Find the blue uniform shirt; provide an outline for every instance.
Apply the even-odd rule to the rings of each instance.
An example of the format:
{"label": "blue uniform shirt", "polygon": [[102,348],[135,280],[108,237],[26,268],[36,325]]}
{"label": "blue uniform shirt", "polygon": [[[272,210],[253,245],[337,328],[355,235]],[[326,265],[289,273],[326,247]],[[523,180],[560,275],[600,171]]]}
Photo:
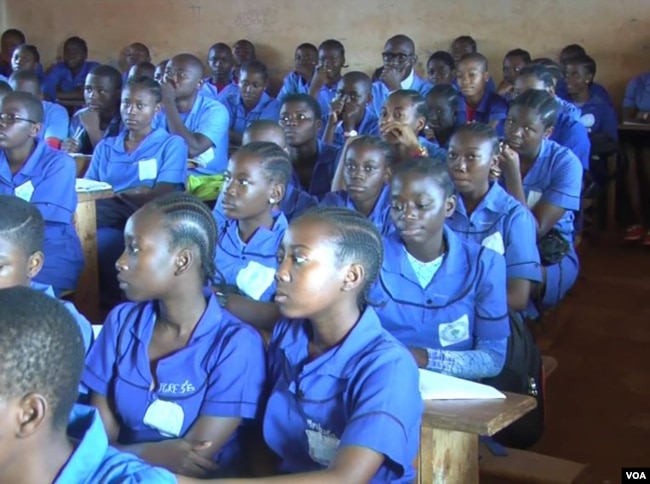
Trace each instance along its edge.
{"label": "blue uniform shirt", "polygon": [[[565,110],[563,109],[557,112],[557,118],[551,135],[549,139],[571,150],[579,159],[585,171],[589,169],[590,156],[591,150],[591,144],[586,127],[580,121],[580,117],[575,118]],[[573,104],[567,103],[574,108]]]}
{"label": "blue uniform shirt", "polygon": [[271,228],[259,227],[246,244],[240,239],[237,220],[227,220],[225,225],[219,234],[218,246],[216,251],[215,262],[218,271],[216,277],[217,283],[224,282],[229,285],[235,286],[248,297],[258,301],[272,301],[276,288],[275,275],[277,268],[277,252],[288,225],[286,218],[282,212],[275,212],[274,217],[274,223]]}
{"label": "blue uniform shirt", "polygon": [[[80,118],[81,114],[90,108],[84,108],[74,113],[70,122],[69,137],[79,140],[79,152],[85,154],[89,155],[93,154],[94,149]],[[124,128],[119,112],[112,119],[104,131],[103,138],[113,137],[118,135]]]}
{"label": "blue uniform shirt", "polygon": [[[476,110],[473,122],[489,123],[495,121],[500,121],[495,128],[499,136],[503,136],[503,123],[507,115],[508,108],[508,104],[506,100],[495,92],[491,92],[486,90]],[[468,122],[466,108],[467,108],[464,96],[462,94],[459,96],[458,117],[458,124],[464,124]]]}
{"label": "blue uniform shirt", "polygon": [[407,483],[413,480],[414,472],[411,466],[419,446],[420,423],[423,405],[419,392],[419,374],[413,358],[405,348],[382,328],[373,308],[366,308],[358,322],[340,344],[312,361],[309,360],[308,349],[311,327],[307,320],[281,320],[276,324],[269,347],[268,357],[270,393],[263,424],[264,438],[269,446],[281,459],[280,471],[284,473],[297,473],[323,470],[330,465],[337,449],[352,446],[364,447],[384,455],[386,459],[370,483]]}
{"label": "blue uniform shirt", "polygon": [[160,484],[177,484],[177,479],[173,474],[165,469],[150,465],[132,454],[119,451],[109,445],[108,439],[98,410],[92,407],[83,405],[75,405],[71,414],[67,430],[68,436],[77,441],[75,449],[55,480],[53,484],[83,484],[114,483],[133,484],[146,482]]}
{"label": "blue uniform shirt", "polygon": [[[382,235],[386,235],[393,230],[393,224],[390,215],[390,208],[391,204],[389,187],[386,185],[382,190],[368,218],[377,228]],[[349,208],[351,210],[357,210],[353,201],[347,191],[343,190],[326,194],[321,203],[322,206]]]}
{"label": "blue uniform shirt", "polygon": [[[148,350],[153,334],[158,311],[158,302],[124,303],[110,313],[86,361],[82,381],[94,392],[104,396],[111,395],[116,414],[121,424],[119,443],[126,444],[161,441],[171,438],[183,437],[200,417],[224,417],[252,419],[256,416],[265,380],[265,355],[262,341],[256,330],[242,322],[220,307],[215,295],[206,293],[207,307],[185,347],[160,359],[156,367],[156,379],[152,378]],[[214,458],[224,470],[234,464],[237,454],[238,435],[232,435]],[[151,390],[154,381],[158,385]]]}
{"label": "blue uniform shirt", "polygon": [[457,197],[458,202],[454,214],[446,220],[449,227],[461,238],[474,241],[505,256],[507,278],[520,279],[525,279],[538,282],[542,280],[540,260],[536,242],[536,223],[531,212],[511,196],[497,183],[491,183],[489,190],[472,213],[468,216],[462,196]]}
{"label": "blue uniform shirt", "polygon": [[582,180],[582,168],[578,159],[570,150],[552,141],[544,139],[537,159],[523,179],[523,186],[528,206],[532,210],[536,203],[541,200],[565,209],[565,213],[556,224],[555,228],[569,241],[573,241],[574,225],[573,227],[574,211],[579,211]]}
{"label": "blue uniform shirt", "polygon": [[[290,72],[283,80],[283,84],[276,98],[281,101],[283,97],[289,94],[308,94],[310,87],[310,80],[306,80],[303,76],[296,72]],[[328,107],[328,113],[329,111],[329,105]]]}
{"label": "blue uniform shirt", "polygon": [[46,74],[43,87],[43,91],[47,99],[54,100],[57,98],[57,91],[70,92],[83,87],[85,83],[86,77],[93,68],[101,64],[91,61],[85,61],[82,66],[78,74],[75,77],[64,62],[59,62],[52,66],[48,73]]}
{"label": "blue uniform shirt", "polygon": [[[382,106],[383,106],[391,92],[384,82],[380,80],[378,80],[372,83],[372,103],[369,107],[370,109],[376,117],[380,116]],[[413,70],[411,75],[412,79],[410,83],[408,83],[408,78],[403,81],[402,84],[401,89],[408,89],[417,91],[424,97],[431,90],[433,86],[429,81],[422,78]]]}
{"label": "blue uniform shirt", "polygon": [[199,91],[200,94],[208,98],[224,103],[226,98],[231,95],[237,94],[239,91],[239,86],[235,83],[231,83],[226,86],[219,92],[216,86],[211,82],[211,78],[209,77],[204,79],[203,83]]}
{"label": "blue uniform shirt", "polygon": [[187,175],[187,145],[181,137],[176,135],[171,135],[162,129],[153,129],[133,152],[127,153],[125,147],[126,130],[121,132],[118,137],[104,138],[96,147],[87,172],[85,178],[106,182],[110,184],[115,192],[121,192],[133,188],[145,186],[151,188],[158,183],[171,183],[182,187],[185,183]]}
{"label": "blue uniform shirt", "polygon": [[[195,158],[202,160],[202,165],[195,169],[189,170],[191,175],[210,175],[224,172],[228,159],[228,141],[229,115],[225,106],[219,102],[198,94],[189,113],[181,113],[181,118],[189,131],[202,134],[212,141],[213,146]],[[169,130],[164,109],[154,120],[153,126]]]}
{"label": "blue uniform shirt", "polygon": [[40,139],[56,138],[62,141],[68,137],[70,120],[67,110],[62,106],[58,104],[46,101],[42,101],[44,112],[44,118],[39,135]]}
{"label": "blue uniform shirt", "polygon": [[622,106],[625,108],[634,108],[641,112],[650,112],[650,72],[646,72],[630,80],[626,88]]}
{"label": "blue uniform shirt", "polygon": [[444,162],[446,162],[447,156],[448,155],[447,150],[439,145],[437,141],[431,141],[422,136],[418,137],[421,146],[427,149],[430,158]]}
{"label": "blue uniform shirt", "polygon": [[252,122],[262,119],[267,120],[278,121],[280,109],[280,102],[270,96],[264,91],[257,105],[248,112],[246,112],[240,93],[238,92],[227,97],[223,102],[228,110],[230,118],[230,122],[229,126],[231,130],[241,134],[249,127]]}
{"label": "blue uniform shirt", "polygon": [[[602,98],[605,99],[611,103],[611,98],[606,88],[600,84],[593,82],[590,87],[590,93],[593,95],[597,95]],[[571,100],[570,99],[565,80],[561,79],[557,84],[555,88],[555,92],[557,96],[567,101]]]}
{"label": "blue uniform shirt", "polygon": [[578,106],[581,110],[581,122],[587,129],[590,133],[597,134],[603,133],[613,140],[618,140],[618,122],[616,113],[612,104],[607,100],[598,95],[592,94],[588,100],[580,106]]}
{"label": "blue uniform shirt", "polygon": [[84,257],[80,241],[73,225],[73,218],[77,205],[77,196],[75,187],[76,175],[76,163],[69,155],[48,146],[45,142],[39,141],[29,158],[16,174],[11,174],[4,150],[0,150],[0,195],[14,195],[37,206],[45,221],[45,238],[43,250],[45,255],[44,267],[34,281],[53,286],[57,294],[64,290],[74,289],[84,265]]}
{"label": "blue uniform shirt", "polygon": [[570,102],[563,99],[556,95],[555,100],[559,105],[558,117],[561,116],[565,116],[575,121],[580,121],[581,116],[582,114],[580,109]]}
{"label": "blue uniform shirt", "polygon": [[473,350],[476,338],[495,340],[506,338],[509,334],[506,282],[506,269],[504,257],[471,241],[464,241],[449,228],[445,226],[444,235],[448,249],[439,268],[425,289],[421,285],[407,257],[406,249],[397,232],[384,238],[384,259],[378,280],[371,291],[370,300],[380,305],[376,310],[384,328],[407,346],[456,351]]}
{"label": "blue uniform shirt", "polygon": [[[327,193],[331,191],[331,183],[335,173],[341,150],[340,147],[330,144],[318,140],[318,157],[312,171],[311,180],[307,192],[321,200]],[[297,174],[294,170],[291,182],[296,186],[302,186]]]}
{"label": "blue uniform shirt", "polygon": [[[370,106],[367,106],[363,117],[359,125],[356,129],[358,135],[380,136],[378,117],[370,110]],[[346,139],[344,135],[344,130],[343,123],[339,121],[334,132],[333,142],[335,145],[342,146],[345,144]]]}

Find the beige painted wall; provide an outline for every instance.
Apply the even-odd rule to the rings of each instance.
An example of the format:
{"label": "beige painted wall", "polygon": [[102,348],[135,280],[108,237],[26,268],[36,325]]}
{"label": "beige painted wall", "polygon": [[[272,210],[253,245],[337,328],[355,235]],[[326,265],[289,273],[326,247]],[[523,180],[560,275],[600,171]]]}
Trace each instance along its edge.
{"label": "beige painted wall", "polygon": [[370,72],[381,63],[380,55],[385,39],[396,33],[406,33],[416,40],[421,69],[431,51],[447,49],[454,36],[469,33],[479,41],[479,50],[488,56],[497,82],[501,79],[500,67],[503,54],[510,48],[521,47],[530,50],[534,57],[547,56],[556,57],[560,48],[568,43],[582,43],[598,63],[597,80],[607,86],[617,101],[621,97],[627,80],[639,72],[650,69],[650,0],[462,0],[268,0],[264,2],[252,0],[0,0],[1,28],[18,27],[26,33],[30,42],[38,46],[46,65],[55,60],[64,38],[77,34],[89,41],[90,59],[117,64],[122,47],[133,41],[145,42],[152,49],[155,61],[177,52],[188,51],[205,57],[210,44],[219,41],[231,43],[244,36],[258,46],[258,56],[269,65],[276,85],[292,65],[295,46],[304,41],[318,43],[328,37],[338,38],[346,45],[349,68]]}

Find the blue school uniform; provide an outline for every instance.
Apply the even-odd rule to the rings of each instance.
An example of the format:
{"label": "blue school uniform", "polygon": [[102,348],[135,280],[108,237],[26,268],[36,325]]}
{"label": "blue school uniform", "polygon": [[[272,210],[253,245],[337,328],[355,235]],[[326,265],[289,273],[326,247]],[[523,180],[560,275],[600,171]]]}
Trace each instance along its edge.
{"label": "blue school uniform", "polygon": [[238,92],[228,97],[223,101],[228,111],[230,118],[230,122],[229,126],[231,131],[241,134],[249,127],[252,122],[262,119],[267,120],[278,121],[280,109],[280,102],[270,96],[264,91],[257,105],[248,112],[246,112],[240,93]]}
{"label": "blue school uniform", "polygon": [[282,212],[275,212],[273,226],[269,229],[261,226],[247,242],[243,242],[239,235],[238,221],[228,219],[219,234],[218,245],[215,256],[215,262],[217,269],[216,284],[224,283],[230,286],[235,286],[245,295],[256,301],[272,301],[276,288],[275,275],[277,268],[277,253],[288,225],[287,219]]}
{"label": "blue school uniform", "polygon": [[275,326],[269,347],[268,358],[270,393],[263,422],[263,432],[266,443],[281,459],[280,472],[289,474],[324,470],[330,465],[337,450],[350,446],[364,447],[384,455],[385,459],[370,483],[411,483],[415,476],[412,464],[419,446],[419,431],[423,404],[418,390],[419,374],[413,358],[405,348],[382,328],[374,310],[368,306],[363,312],[360,319],[340,344],[312,361],[307,352],[312,327],[307,320],[281,320]]}
{"label": "blue school uniform", "polygon": [[[372,99],[371,110],[375,116],[380,117],[381,109],[390,93],[389,89],[383,81],[379,80],[372,83]],[[413,69],[411,73],[401,84],[401,89],[408,89],[417,91],[424,97],[431,90],[433,86],[429,81],[421,78]]]}
{"label": "blue school uniform", "polygon": [[44,117],[42,126],[39,135],[40,139],[56,138],[62,141],[68,137],[70,120],[67,110],[62,106],[58,104],[46,101],[42,101],[44,112]]}
{"label": "blue school uniform", "polygon": [[464,241],[447,226],[443,228],[448,252],[443,256],[442,263],[427,286],[423,289],[407,256],[407,251],[397,231],[384,238],[384,259],[378,280],[371,290],[370,299],[378,304],[377,312],[384,328],[405,345],[455,351],[473,350],[476,338],[498,340],[509,336],[509,327],[506,286],[506,268],[503,256],[492,250],[488,250],[472,241]]}
{"label": "blue school uniform", "polygon": [[170,134],[162,129],[154,129],[146,136],[135,150],[129,153],[125,148],[125,141],[128,131],[124,130],[117,137],[104,138],[97,146],[94,152],[85,178],[109,183],[117,193],[134,188],[143,186],[151,188],[158,183],[169,183],[177,185],[180,190],[184,186],[187,175],[187,146],[180,136]]}
{"label": "blue school uniform", "polygon": [[448,153],[446,149],[440,146],[437,141],[431,141],[422,136],[418,137],[421,146],[427,149],[430,158],[441,161],[446,162]]}
{"label": "blue school uniform", "polygon": [[[336,170],[341,150],[340,147],[330,144],[318,140],[318,157],[313,169],[310,183],[307,192],[320,200],[331,190],[331,183]],[[292,174],[292,182],[295,186],[300,187],[301,183],[295,170]]]}
{"label": "blue school uniform", "polygon": [[[367,106],[364,115],[359,125],[356,129],[358,135],[380,136],[379,127],[379,122],[377,117]],[[345,145],[346,138],[344,135],[344,130],[343,123],[339,122],[336,127],[335,132],[334,130],[333,144],[341,146]]]}
{"label": "blue school uniform", "polygon": [[[225,106],[219,102],[199,94],[196,99],[189,113],[180,113],[180,117],[189,131],[202,134],[212,141],[213,146],[195,158],[201,159],[202,163],[199,167],[189,170],[190,175],[213,175],[224,171],[228,160],[228,142],[229,114]],[[154,119],[153,126],[169,130],[164,110]]]}
{"label": "blue school uniform", "polygon": [[[77,309],[73,303],[67,300],[59,299],[59,300],[66,308],[76,321],[81,333],[86,353],[88,353],[93,340],[92,325]],[[30,284],[31,288],[55,299],[56,297],[51,286],[32,281]]]}
{"label": "blue school uniform", "polygon": [[[390,195],[390,189],[388,185],[383,187],[368,218],[377,228],[382,235],[386,235],[394,229],[390,215],[390,208],[391,204]],[[321,202],[321,206],[347,208],[356,211],[356,207],[348,192],[344,190],[340,191],[327,193]]]}
{"label": "blue school uniform", "polygon": [[310,87],[310,80],[305,79],[302,75],[294,71],[289,73],[283,80],[282,86],[276,98],[281,101],[283,97],[289,94],[308,94]]}
{"label": "blue school uniform", "polygon": [[[593,82],[590,87],[589,90],[592,95],[597,95],[611,103],[611,98],[606,88],[600,84]],[[556,95],[566,101],[570,101],[570,96],[567,89],[566,81],[562,79],[556,84],[555,91]]]}
{"label": "blue school uniform", "polygon": [[[109,315],[86,361],[82,381],[95,393],[110,397],[121,427],[118,439],[121,444],[156,442],[185,436],[200,417],[224,417],[253,419],[257,414],[265,379],[265,357],[263,343],[257,331],[242,322],[220,307],[216,296],[206,291],[207,308],[196,326],[186,346],[160,359],[156,367],[156,378],[152,377],[148,351],[159,310],[158,302],[125,303],[114,309]],[[238,448],[239,438],[236,431],[214,457],[223,473],[231,472],[240,456]],[[151,389],[155,381],[157,386]]]}
{"label": "blue school uniform", "polygon": [[199,91],[200,94],[208,98],[224,103],[228,96],[237,94],[239,91],[239,86],[235,83],[231,83],[226,86],[219,92],[216,85],[212,84],[211,79],[213,78],[209,77],[204,79],[203,83]]}
{"label": "blue school uniform", "polygon": [[[580,121],[579,115],[576,119],[564,110],[558,110],[557,117],[553,130],[549,139],[571,150],[580,161],[585,171],[588,171],[590,164],[591,144],[587,129]],[[573,104],[567,103],[574,108]]]}
{"label": "blue school uniform", "polygon": [[322,131],[326,125],[330,112],[331,108],[331,104],[336,97],[338,92],[337,88],[338,82],[334,84],[334,86],[330,87],[324,84],[319,91],[316,98],[321,108],[321,120],[323,124]]}
{"label": "blue school uniform", "polygon": [[646,72],[630,80],[626,88],[622,106],[625,108],[634,108],[641,112],[650,112],[650,72]]}
{"label": "blue school uniform", "polygon": [[174,484],[178,481],[173,474],[165,469],[152,466],[132,454],[119,451],[109,445],[108,439],[98,410],[92,407],[83,405],[75,405],[70,416],[67,431],[68,436],[77,442],[75,448],[69,459],[54,480],[54,484],[77,484],[118,483],[131,484],[150,482],[160,484]]}
{"label": "blue school uniform", "polygon": [[514,279],[525,279],[538,282],[542,280],[540,259],[536,243],[536,223],[531,212],[511,196],[497,183],[491,183],[489,190],[472,213],[468,216],[462,195],[457,197],[458,202],[454,214],[446,220],[447,225],[462,239],[471,240],[504,256],[506,263],[506,277]]}
{"label": "blue school uniform", "polygon": [[64,62],[59,62],[53,65],[45,77],[43,91],[47,99],[54,100],[57,98],[57,91],[70,92],[83,87],[85,83],[86,77],[92,69],[100,65],[98,62],[89,61],[85,61],[75,77]]}
{"label": "blue school uniform", "polygon": [[[94,148],[86,131],[81,121],[81,114],[85,112],[90,108],[83,108],[74,113],[70,122],[69,133],[69,137],[73,138],[79,141],[79,152],[85,154],[89,155],[93,154]],[[104,132],[103,139],[117,136],[124,128],[119,112],[111,119]]]}
{"label": "blue school uniform", "polygon": [[77,205],[77,196],[75,187],[76,173],[76,165],[73,159],[67,154],[49,147],[45,142],[38,141],[33,152],[18,172],[12,176],[4,150],[0,150],[0,195],[14,195],[37,206],[45,221],[45,237],[43,249],[45,256],[44,266],[34,280],[42,284],[51,285],[57,295],[66,290],[74,289],[84,265],[84,257],[80,241],[73,225],[73,218]]}
{"label": "blue school uniform", "polygon": [[[473,122],[489,123],[495,121],[499,122],[495,128],[499,136],[503,136],[503,127],[504,121],[507,115],[508,108],[508,104],[506,100],[495,92],[486,91],[476,109]],[[458,124],[464,124],[468,122],[467,115],[467,105],[464,97],[461,93],[459,97],[458,116]]]}
{"label": "blue school uniform", "polygon": [[528,206],[532,210],[539,201],[543,201],[565,209],[565,213],[553,227],[570,243],[571,251],[557,264],[545,267],[547,277],[545,294],[542,301],[543,308],[551,307],[557,304],[574,283],[577,277],[579,268],[578,259],[573,246],[574,236],[574,212],[579,210],[582,181],[582,168],[578,159],[570,150],[550,140],[543,140],[539,155],[537,159],[523,179],[523,186]]}
{"label": "blue school uniform", "polygon": [[580,121],[581,115],[582,115],[581,110],[572,103],[563,99],[558,96],[555,96],[555,100],[559,106],[558,116],[565,116],[574,121]]}
{"label": "blue school uniform", "polygon": [[587,101],[579,107],[582,114],[581,121],[590,133],[595,134],[603,133],[613,140],[618,140],[618,122],[615,110],[611,103],[598,95],[592,94]]}

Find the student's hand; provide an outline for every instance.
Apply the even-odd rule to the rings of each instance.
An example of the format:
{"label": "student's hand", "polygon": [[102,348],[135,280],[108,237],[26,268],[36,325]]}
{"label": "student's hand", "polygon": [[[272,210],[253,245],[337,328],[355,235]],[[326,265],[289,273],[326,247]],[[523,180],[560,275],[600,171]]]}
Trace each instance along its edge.
{"label": "student's hand", "polygon": [[504,172],[510,174],[519,173],[520,169],[520,161],[518,153],[514,150],[506,143],[502,143],[500,148],[499,161],[499,168]]}
{"label": "student's hand", "polygon": [[213,444],[210,442],[200,442],[187,440],[182,438],[144,444],[139,455],[142,459],[149,463],[165,468],[176,474],[198,478],[205,478],[209,477],[218,469],[218,465],[211,460],[198,453],[207,449]]}
{"label": "student's hand", "polygon": [[419,368],[427,368],[428,364],[428,355],[427,350],[423,348],[413,347],[408,348],[415,360]]}
{"label": "student's hand", "polygon": [[80,148],[79,141],[73,138],[69,138],[65,140],[64,140],[61,145],[61,150],[68,153],[79,153]]}
{"label": "student's hand", "polygon": [[345,95],[344,97],[338,97],[333,100],[330,104],[330,114],[334,116],[334,122],[338,122],[341,118],[342,113],[346,105]]}
{"label": "student's hand", "polygon": [[162,102],[165,104],[174,104],[177,96],[176,92],[176,88],[173,82],[161,82],[160,85],[161,86]]}
{"label": "student's hand", "polygon": [[88,109],[80,114],[79,119],[86,131],[91,132],[95,132],[101,131],[100,127],[100,123],[99,112],[93,109]]}
{"label": "student's hand", "polygon": [[383,81],[389,89],[391,91],[399,90],[401,87],[401,83],[404,72],[397,69],[384,66],[381,75],[379,76],[379,80]]}
{"label": "student's hand", "polygon": [[361,121],[361,115],[363,107],[357,104],[347,103],[344,107],[341,116],[343,123],[344,132],[348,132],[355,129],[357,124]]}
{"label": "student's hand", "polygon": [[497,91],[499,95],[504,96],[511,94],[514,92],[514,85],[508,81],[504,79],[498,87]]}
{"label": "student's hand", "polygon": [[423,130],[425,138],[430,141],[432,142],[436,142],[437,140],[435,134],[435,132],[433,128],[427,124]]}
{"label": "student's hand", "polygon": [[311,87],[315,86],[319,89],[324,85],[325,85],[328,79],[328,72],[324,66],[319,65],[315,68],[313,76],[311,82]]}
{"label": "student's hand", "polygon": [[387,135],[394,137],[398,143],[403,145],[415,152],[419,149],[420,143],[417,135],[411,127],[405,124],[394,122],[389,122],[380,126],[380,130],[383,137]]}

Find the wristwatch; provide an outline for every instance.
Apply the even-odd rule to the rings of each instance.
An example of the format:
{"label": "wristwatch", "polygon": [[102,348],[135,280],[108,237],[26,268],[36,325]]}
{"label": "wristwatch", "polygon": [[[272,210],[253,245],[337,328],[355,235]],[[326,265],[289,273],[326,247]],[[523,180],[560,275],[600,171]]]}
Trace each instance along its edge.
{"label": "wristwatch", "polygon": [[345,138],[354,137],[358,136],[358,132],[355,130],[351,130],[351,131],[343,133]]}

